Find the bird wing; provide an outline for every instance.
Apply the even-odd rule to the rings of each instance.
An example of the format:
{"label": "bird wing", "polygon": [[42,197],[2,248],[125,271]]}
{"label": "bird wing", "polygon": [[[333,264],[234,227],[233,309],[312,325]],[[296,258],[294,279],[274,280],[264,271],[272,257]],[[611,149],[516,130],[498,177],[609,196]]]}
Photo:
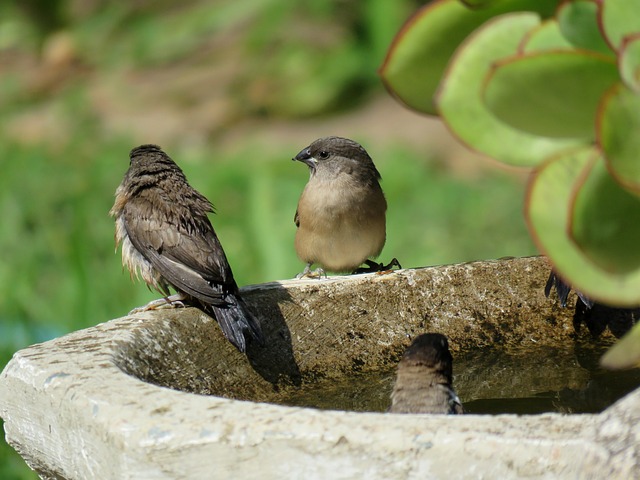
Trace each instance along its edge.
{"label": "bird wing", "polygon": [[180,223],[175,216],[148,214],[153,211],[149,202],[141,197],[131,198],[123,211],[125,227],[133,245],[171,285],[180,291],[184,292],[206,303],[219,305],[224,304],[225,290],[233,290],[237,288],[229,265],[221,245],[207,217],[198,226],[188,223]]}

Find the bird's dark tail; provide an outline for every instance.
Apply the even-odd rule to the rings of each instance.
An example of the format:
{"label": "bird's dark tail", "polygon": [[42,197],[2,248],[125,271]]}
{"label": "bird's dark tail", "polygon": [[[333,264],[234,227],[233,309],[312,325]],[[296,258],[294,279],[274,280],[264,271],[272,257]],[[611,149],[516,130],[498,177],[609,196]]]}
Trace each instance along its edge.
{"label": "bird's dark tail", "polygon": [[264,337],[260,325],[243,300],[239,295],[230,294],[227,297],[228,304],[224,306],[208,305],[206,309],[209,313],[213,313],[225,337],[240,351],[244,353],[246,350],[246,342],[247,334],[261,345],[264,345]]}

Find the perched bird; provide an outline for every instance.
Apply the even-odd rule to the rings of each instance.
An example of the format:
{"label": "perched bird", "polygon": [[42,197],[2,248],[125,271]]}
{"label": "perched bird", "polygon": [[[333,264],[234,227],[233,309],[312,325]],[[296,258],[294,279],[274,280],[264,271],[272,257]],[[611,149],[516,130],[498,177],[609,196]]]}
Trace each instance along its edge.
{"label": "perched bird", "polygon": [[[334,136],[317,139],[293,158],[309,166],[310,178],[301,195],[294,220],[297,227],[295,246],[298,257],[308,264],[298,277],[317,274],[322,275],[325,270],[334,272],[373,271],[389,269],[392,265],[400,266],[395,258],[388,266],[372,262],[369,258],[378,256],[384,246],[386,237],[386,215],[387,204],[379,181],[381,177],[371,158],[361,145],[349,139]],[[321,268],[311,273],[312,264],[319,264]],[[365,262],[369,268],[357,270]]]}
{"label": "perched bird", "polygon": [[[587,326],[590,333],[595,337],[600,336],[607,328],[616,338],[620,338],[630,330],[636,323],[640,322],[640,308],[625,308],[607,305],[593,300],[578,290],[574,290],[580,301],[576,301],[573,319],[574,331],[579,332],[583,323]],[[561,307],[566,307],[569,293],[572,287],[552,270],[545,287],[545,296],[549,298],[551,290],[554,285]]]}
{"label": "perched bird", "polygon": [[464,412],[460,401],[452,386],[452,357],[448,347],[448,341],[444,335],[436,333],[428,333],[417,336],[405,352],[398,366],[396,379],[391,397],[392,402],[389,412],[394,413],[422,413],[445,414],[460,414]]}
{"label": "perched bird", "polygon": [[[248,334],[262,344],[263,338],[260,326],[242,299],[225,254],[207,215],[213,208],[212,203],[190,186],[183,172],[165,152],[155,145],[142,145],[130,151],[130,166],[115,194],[115,202],[109,214],[115,218],[116,228],[115,236],[116,247],[122,243],[122,261],[133,277],[139,274],[149,287],[160,292],[165,298],[151,303],[144,308],[154,308],[181,300],[196,300],[205,312],[212,314],[218,322],[226,338],[243,353],[246,349],[245,335]],[[177,296],[169,297],[169,285],[179,292]]]}

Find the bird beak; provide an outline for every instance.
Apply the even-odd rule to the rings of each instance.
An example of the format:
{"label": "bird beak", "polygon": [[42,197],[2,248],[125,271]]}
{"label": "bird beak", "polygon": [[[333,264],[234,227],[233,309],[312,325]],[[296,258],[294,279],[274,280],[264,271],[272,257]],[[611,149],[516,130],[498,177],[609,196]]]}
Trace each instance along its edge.
{"label": "bird beak", "polygon": [[315,170],[317,164],[317,160],[313,157],[312,157],[310,152],[310,148],[306,148],[296,155],[297,156],[291,160],[296,161],[300,161],[308,165],[310,168]]}

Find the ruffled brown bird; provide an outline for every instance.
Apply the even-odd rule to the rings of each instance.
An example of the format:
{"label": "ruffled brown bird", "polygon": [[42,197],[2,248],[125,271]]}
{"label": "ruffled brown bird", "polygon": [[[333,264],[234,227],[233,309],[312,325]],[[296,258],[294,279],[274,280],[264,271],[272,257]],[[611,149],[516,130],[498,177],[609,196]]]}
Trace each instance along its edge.
{"label": "ruffled brown bird", "polygon": [[[210,201],[190,186],[183,172],[167,154],[155,145],[142,145],[130,151],[130,166],[116,192],[114,205],[110,211],[116,222],[116,247],[122,244],[122,261],[133,277],[139,274],[149,287],[164,295],[164,301],[150,303],[146,308],[153,308],[165,302],[169,304],[177,300],[195,300],[203,310],[215,317],[227,339],[243,353],[246,349],[246,335],[264,344],[261,327],[241,297],[223,249],[207,215],[214,211]],[[170,286],[178,292],[178,296],[169,298]]]}

